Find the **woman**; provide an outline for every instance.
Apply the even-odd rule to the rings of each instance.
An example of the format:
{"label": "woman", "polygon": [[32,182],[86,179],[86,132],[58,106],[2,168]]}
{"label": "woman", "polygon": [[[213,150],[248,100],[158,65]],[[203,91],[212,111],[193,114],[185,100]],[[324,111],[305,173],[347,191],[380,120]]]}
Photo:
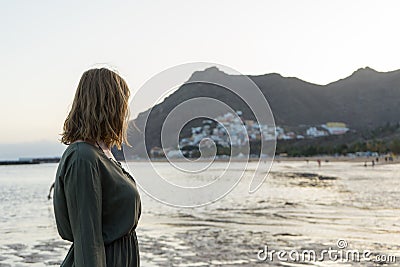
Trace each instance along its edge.
{"label": "woman", "polygon": [[82,76],[77,89],[72,107],[65,121],[61,141],[68,146],[63,154],[57,170],[53,199],[57,228],[60,235],[63,239],[73,242],[69,251],[61,266],[89,267],[118,266],[128,267],[139,266],[139,249],[135,231],[141,212],[141,200],[134,179],[115,159],[109,149],[115,145],[120,149],[123,141],[128,144],[126,131],[129,117],[128,100],[130,93],[126,83],[117,73],[105,68],[87,70]]}

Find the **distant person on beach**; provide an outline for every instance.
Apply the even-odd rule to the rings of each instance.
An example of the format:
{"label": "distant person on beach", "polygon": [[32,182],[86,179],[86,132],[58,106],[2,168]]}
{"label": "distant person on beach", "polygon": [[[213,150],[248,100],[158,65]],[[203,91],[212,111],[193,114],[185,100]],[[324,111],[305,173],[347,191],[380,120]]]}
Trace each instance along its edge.
{"label": "distant person on beach", "polygon": [[319,167],[321,167],[321,160],[319,159],[317,160],[318,166]]}
{"label": "distant person on beach", "polygon": [[53,188],[54,190],[55,182],[53,182],[49,189],[49,193],[47,197],[49,201],[51,199],[51,195]]}
{"label": "distant person on beach", "polygon": [[73,242],[61,266],[73,267],[135,267],[140,265],[138,241],[135,232],[141,213],[141,202],[134,178],[128,173],[114,157],[109,149],[115,145],[120,149],[123,142],[127,144],[127,128],[129,116],[128,102],[130,91],[125,81],[117,73],[106,68],[99,68],[85,71],[80,80],[71,109],[64,123],[61,141],[68,146],[64,152],[58,166],[54,189],[53,201],[57,228],[60,235],[63,239]]}

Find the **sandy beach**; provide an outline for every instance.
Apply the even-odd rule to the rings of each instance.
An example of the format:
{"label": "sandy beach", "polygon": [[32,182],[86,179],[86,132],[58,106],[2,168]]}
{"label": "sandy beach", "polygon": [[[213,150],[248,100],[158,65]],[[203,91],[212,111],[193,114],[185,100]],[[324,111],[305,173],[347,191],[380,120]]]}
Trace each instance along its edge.
{"label": "sandy beach", "polygon": [[[348,161],[331,159],[318,167],[313,158],[308,161],[285,158],[274,162],[270,173],[261,188],[254,194],[248,194],[249,179],[255,171],[255,163],[251,162],[245,172],[245,176],[234,190],[224,198],[210,205],[193,209],[169,207],[159,203],[142,192],[143,212],[137,231],[141,255],[142,266],[260,266],[298,266],[299,262],[261,261],[257,258],[257,253],[266,246],[273,250],[306,249],[314,250],[318,253],[330,247],[337,248],[337,240],[346,240],[349,249],[370,250],[372,256],[389,255],[400,261],[399,235],[400,231],[399,218],[399,164],[378,164],[373,168],[364,167],[361,160]],[[71,244],[60,239],[56,230],[51,202],[46,199],[47,191],[56,167],[55,163],[31,166],[2,166],[0,181],[0,211],[2,215],[0,231],[0,266],[59,266]],[[307,266],[343,266],[343,262],[326,260],[306,263]],[[375,261],[346,262],[346,266],[376,266]],[[177,182],[184,180],[184,176],[179,177],[171,173],[171,177]],[[203,182],[210,178],[199,175],[197,179]],[[211,171],[217,173],[222,165],[218,164]],[[141,168],[141,163],[132,163],[132,168]],[[162,170],[168,167],[160,161],[158,165]],[[265,175],[268,170],[260,170],[259,175]]]}

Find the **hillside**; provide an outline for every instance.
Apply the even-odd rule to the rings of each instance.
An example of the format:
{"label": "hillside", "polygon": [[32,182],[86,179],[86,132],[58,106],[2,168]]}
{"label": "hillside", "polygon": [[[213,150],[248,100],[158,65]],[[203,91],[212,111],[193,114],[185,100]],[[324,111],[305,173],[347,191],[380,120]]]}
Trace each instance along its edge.
{"label": "hillside", "polygon": [[[292,77],[284,77],[276,73],[256,76],[249,76],[259,87],[268,101],[275,118],[276,125],[290,127],[295,127],[299,125],[315,125],[333,121],[345,122],[352,130],[363,131],[391,123],[399,123],[400,114],[398,107],[400,96],[400,70],[388,72],[378,72],[368,67],[359,69],[348,77],[326,85],[317,85]],[[253,115],[245,103],[230,91],[214,85],[198,84],[185,84],[172,94],[165,98],[163,102],[157,105],[152,109],[147,124],[146,133],[147,149],[160,145],[160,132],[162,123],[170,111],[178,104],[189,99],[202,96],[215,98],[226,103],[236,110],[242,110],[244,119],[252,119]],[[189,80],[195,80],[199,77],[205,78],[209,77],[223,81],[235,82],[238,76],[225,74],[214,67],[205,70],[193,73]],[[149,110],[137,116],[135,123],[140,126],[144,124],[144,118]],[[137,132],[129,137],[131,144],[135,145]],[[183,135],[187,134],[187,128],[183,130]],[[196,120],[190,126],[197,125]],[[192,110],[194,116],[197,110]],[[137,151],[139,155],[143,151]]]}

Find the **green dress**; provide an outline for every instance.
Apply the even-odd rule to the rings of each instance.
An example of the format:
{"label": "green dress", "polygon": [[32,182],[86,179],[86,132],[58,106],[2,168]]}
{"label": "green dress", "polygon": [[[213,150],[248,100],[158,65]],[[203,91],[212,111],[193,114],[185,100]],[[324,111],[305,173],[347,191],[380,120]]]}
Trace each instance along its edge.
{"label": "green dress", "polygon": [[53,202],[58,232],[63,239],[73,242],[69,251],[61,266],[90,267],[120,266],[127,267],[139,266],[139,249],[135,231],[141,212],[141,200],[133,177],[122,167],[120,163],[109,158],[100,148],[85,142],[77,142],[69,145],[63,154],[56,173]]}

